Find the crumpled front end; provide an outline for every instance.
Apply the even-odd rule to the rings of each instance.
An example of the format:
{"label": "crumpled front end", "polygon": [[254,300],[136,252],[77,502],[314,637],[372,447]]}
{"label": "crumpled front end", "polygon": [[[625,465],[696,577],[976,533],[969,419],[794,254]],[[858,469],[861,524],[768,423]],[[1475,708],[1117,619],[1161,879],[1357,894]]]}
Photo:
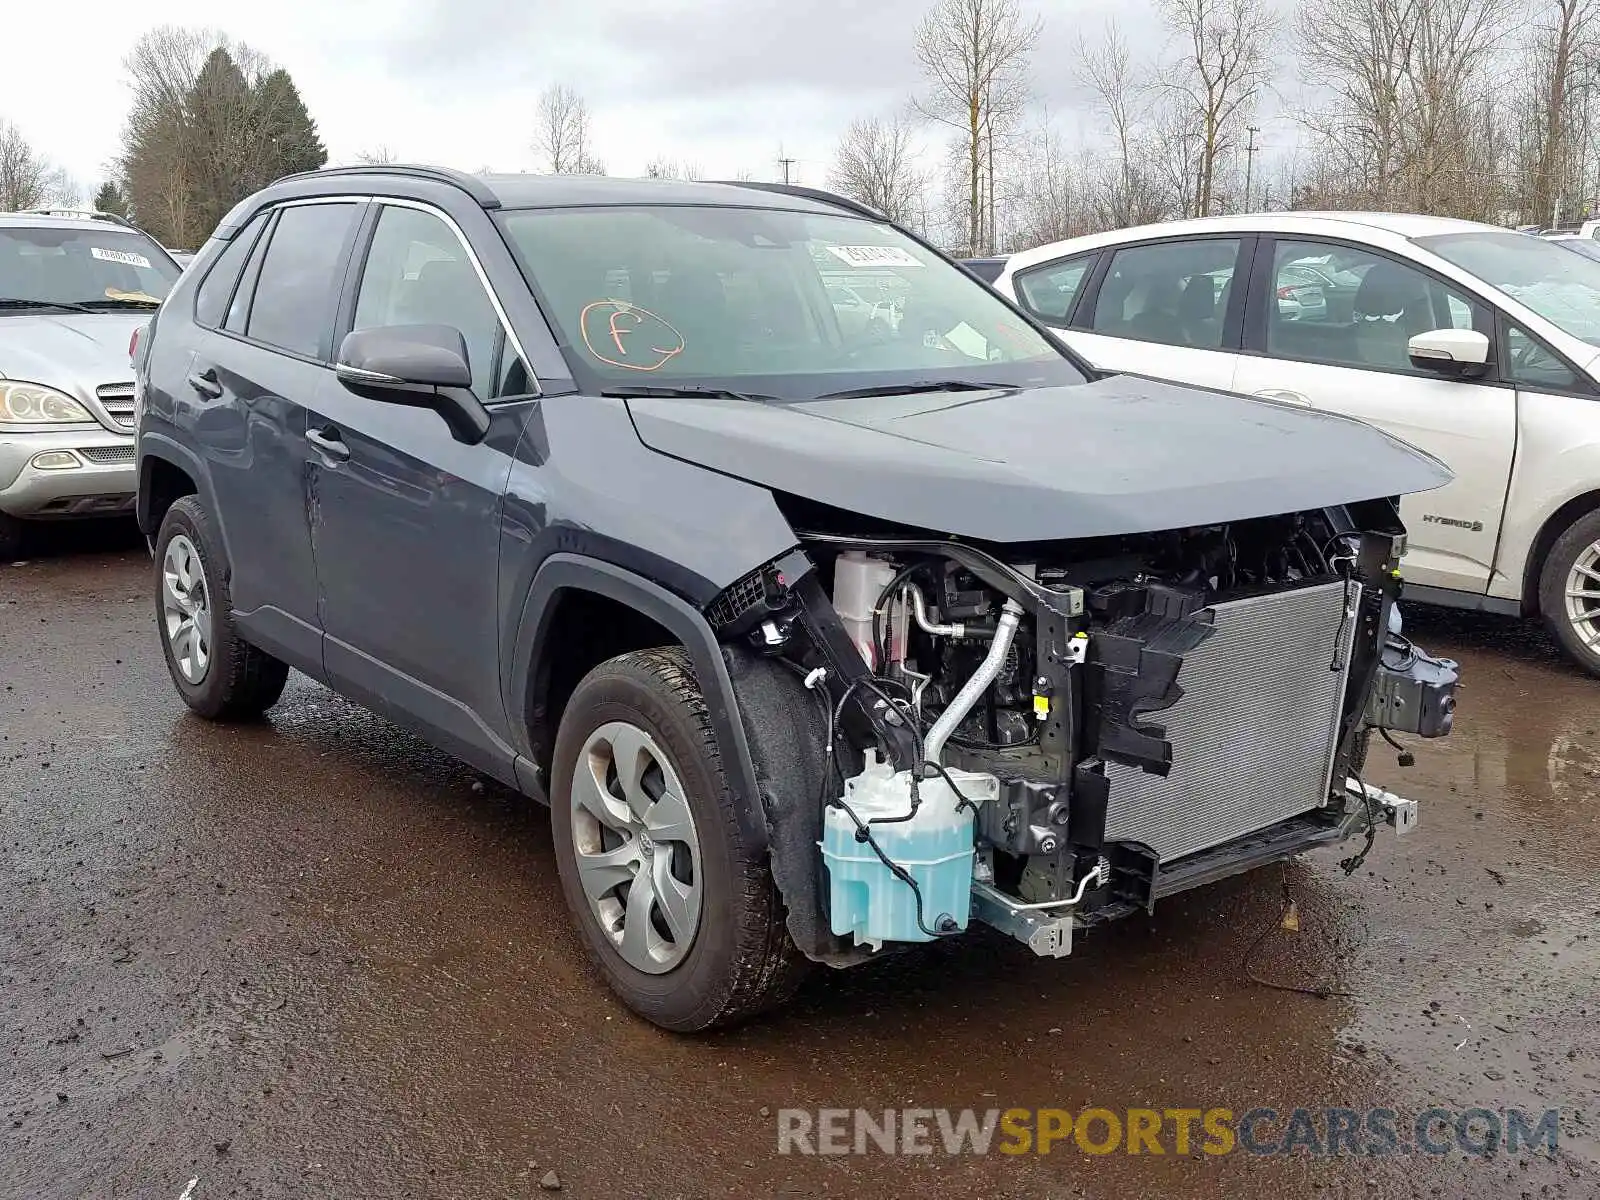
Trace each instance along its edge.
{"label": "crumpled front end", "polygon": [[804,772],[809,792],[773,818],[774,873],[785,895],[797,944],[818,960],[856,962],[892,944],[956,936],[977,919],[1019,938],[1044,955],[1070,953],[1073,931],[1154,905],[1163,897],[1315,847],[1363,835],[1358,863],[1385,821],[1404,833],[1416,823],[1416,807],[1362,780],[1367,742],[1376,730],[1432,738],[1450,732],[1456,668],[1405,640],[1396,613],[1404,538],[1393,503],[1386,500],[1201,528],[1069,542],[997,547],[847,524],[832,513],[796,511],[804,551],[731,589],[709,610],[715,624],[759,658],[783,661],[793,688],[789,703],[815,712],[815,763]]}

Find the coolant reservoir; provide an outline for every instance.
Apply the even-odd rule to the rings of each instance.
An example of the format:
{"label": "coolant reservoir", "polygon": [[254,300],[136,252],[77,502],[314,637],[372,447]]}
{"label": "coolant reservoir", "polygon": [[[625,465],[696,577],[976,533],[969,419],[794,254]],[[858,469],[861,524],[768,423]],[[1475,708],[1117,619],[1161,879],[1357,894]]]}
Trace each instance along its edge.
{"label": "coolant reservoir", "polygon": [[[894,579],[897,570],[892,564],[859,551],[845,551],[836,559],[832,600],[846,630],[867,664],[875,672],[882,672],[884,664],[877,662],[873,642],[873,610],[884,590]],[[880,619],[880,632],[889,658],[893,660],[903,657],[907,631],[907,615],[904,605],[889,603],[886,618]]]}
{"label": "coolant reservoir", "polygon": [[[843,801],[869,829],[878,847],[916,881],[922,897],[922,921],[929,931],[958,931],[968,926],[974,866],[974,811],[962,805],[943,776],[919,781],[920,804],[913,818],[883,823],[886,818],[904,818],[911,810],[910,771],[895,771],[869,750],[866,769],[846,782]],[[836,935],[853,935],[856,944],[878,949],[885,941],[924,942],[936,935],[919,926],[917,898],[912,889],[886,866],[867,842],[857,840],[857,826],[840,803],[826,808],[822,853],[829,872],[831,928]],[[993,803],[999,794],[995,776],[952,769],[948,772],[963,795],[974,804]]]}

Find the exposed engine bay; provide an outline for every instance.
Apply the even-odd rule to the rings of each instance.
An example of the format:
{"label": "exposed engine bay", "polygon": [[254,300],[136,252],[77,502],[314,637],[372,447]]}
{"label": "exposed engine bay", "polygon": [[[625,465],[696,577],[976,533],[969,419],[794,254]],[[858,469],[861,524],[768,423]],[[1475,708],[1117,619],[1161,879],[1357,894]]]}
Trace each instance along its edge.
{"label": "exposed engine bay", "polygon": [[798,945],[814,958],[843,965],[892,945],[958,934],[977,918],[1054,957],[1070,952],[1073,930],[1152,906],[1161,897],[1360,833],[1367,843],[1346,865],[1360,862],[1383,821],[1404,833],[1415,821],[1415,806],[1362,781],[1369,734],[1447,735],[1454,710],[1455,663],[1430,657],[1403,637],[1396,608],[1405,535],[1389,500],[1167,532],[1038,544],[984,545],[902,530],[831,532],[825,512],[813,514],[799,550],[728,589],[707,611],[724,642],[738,640],[802,680],[819,724],[816,802],[793,805],[773,823],[774,867]]}

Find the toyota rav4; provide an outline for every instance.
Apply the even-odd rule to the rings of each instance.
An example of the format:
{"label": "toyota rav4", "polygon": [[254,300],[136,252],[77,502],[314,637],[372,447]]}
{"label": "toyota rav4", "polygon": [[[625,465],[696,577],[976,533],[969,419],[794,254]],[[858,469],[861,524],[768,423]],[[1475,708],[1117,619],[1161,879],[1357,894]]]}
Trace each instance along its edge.
{"label": "toyota rav4", "polygon": [[[194,712],[214,720],[258,717],[276,701],[293,666],[551,808],[557,870],[597,967],[630,1007],[663,1027],[697,1031],[780,1001],[809,962],[846,967],[985,924],[1057,958],[1088,928],[1230,874],[1360,835],[1357,863],[1382,823],[1411,828],[1415,806],[1362,780],[1369,733],[1441,736],[1451,725],[1456,671],[1406,640],[1395,607],[1405,543],[1396,497],[1448,482],[1439,462],[1375,428],[1332,414],[1090,371],[1021,311],[924,243],[852,201],[792,186],[481,176],[395,166],[320,172],[279,181],[227,215],[137,346],[139,521],[153,543],[155,618],[175,688]],[[828,288],[852,271],[895,288],[896,320],[841,322]]]}

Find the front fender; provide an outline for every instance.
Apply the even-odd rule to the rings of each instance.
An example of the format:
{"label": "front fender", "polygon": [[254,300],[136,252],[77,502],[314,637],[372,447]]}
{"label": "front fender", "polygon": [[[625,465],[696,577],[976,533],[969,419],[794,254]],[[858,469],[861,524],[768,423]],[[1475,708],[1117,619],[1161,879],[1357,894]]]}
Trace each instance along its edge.
{"label": "front fender", "polygon": [[532,673],[544,650],[557,600],[568,589],[600,595],[634,608],[669,631],[689,651],[710,715],[725,773],[734,790],[741,830],[751,848],[765,849],[769,841],[749,746],[723,651],[703,615],[688,602],[659,585],[612,564],[581,556],[558,553],[545,560],[535,575],[520,613],[508,668],[501,673],[507,713],[513,714],[512,733],[519,743],[518,782],[529,794],[548,800],[548,790],[529,741]]}

